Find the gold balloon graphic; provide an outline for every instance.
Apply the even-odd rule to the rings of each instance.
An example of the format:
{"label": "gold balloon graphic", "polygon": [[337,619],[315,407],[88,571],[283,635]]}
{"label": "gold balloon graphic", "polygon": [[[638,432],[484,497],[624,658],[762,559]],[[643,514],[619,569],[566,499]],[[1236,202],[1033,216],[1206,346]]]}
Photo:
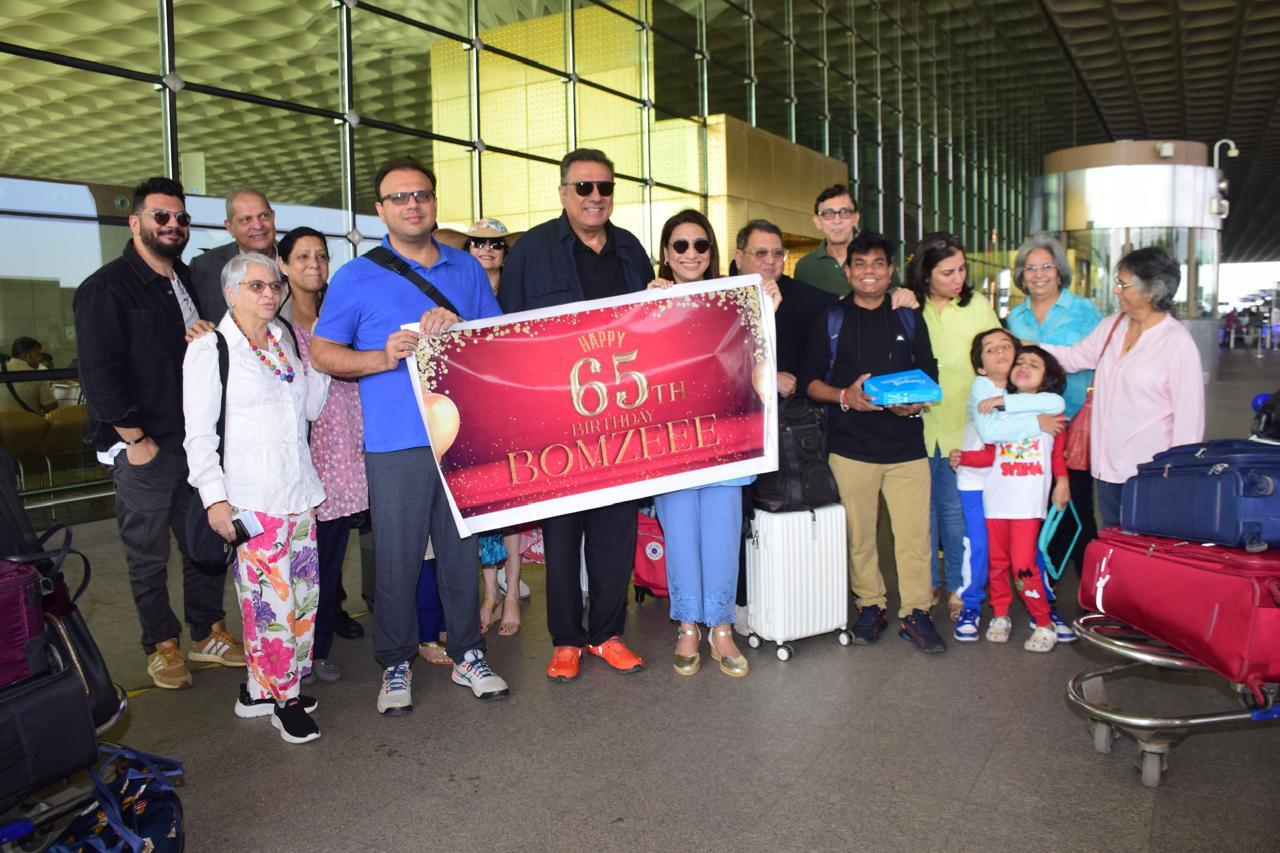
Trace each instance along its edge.
{"label": "gold balloon graphic", "polygon": [[449,397],[441,394],[427,394],[423,399],[427,427],[433,452],[439,461],[452,445],[459,431],[460,419],[457,407]]}
{"label": "gold balloon graphic", "polygon": [[767,404],[775,393],[775,373],[773,365],[770,361],[762,359],[756,362],[752,372],[752,385],[762,401]]}

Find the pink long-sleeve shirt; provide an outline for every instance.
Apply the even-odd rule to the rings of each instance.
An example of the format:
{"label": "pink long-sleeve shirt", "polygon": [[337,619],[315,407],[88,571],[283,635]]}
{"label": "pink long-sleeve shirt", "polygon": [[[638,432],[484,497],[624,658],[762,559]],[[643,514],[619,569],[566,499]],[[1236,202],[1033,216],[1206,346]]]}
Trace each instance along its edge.
{"label": "pink long-sleeve shirt", "polygon": [[1119,314],[1110,316],[1097,325],[1094,331],[1073,346],[1040,345],[1058,359],[1067,372],[1095,369],[1090,445],[1092,475],[1105,482],[1121,484],[1136,473],[1137,466],[1172,446],[1199,442],[1203,439],[1205,410],[1202,363],[1191,333],[1171,315],[1143,333],[1131,351],[1122,353],[1130,318],[1123,316],[1104,352],[1103,345]]}

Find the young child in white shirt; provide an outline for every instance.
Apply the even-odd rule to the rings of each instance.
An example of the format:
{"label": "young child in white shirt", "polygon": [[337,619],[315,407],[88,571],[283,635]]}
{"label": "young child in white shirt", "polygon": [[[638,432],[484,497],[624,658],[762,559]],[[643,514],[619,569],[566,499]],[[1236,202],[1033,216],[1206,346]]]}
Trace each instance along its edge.
{"label": "young child in white shirt", "polygon": [[[1018,350],[1011,373],[1006,373],[1017,393],[1008,393],[997,383],[1008,358],[1007,346],[993,331],[984,335],[993,349],[971,391],[972,425],[986,444],[982,450],[961,450],[952,453],[953,466],[988,470],[983,485],[983,504],[989,552],[989,589],[994,616],[985,634],[988,642],[1007,643],[1012,626],[1008,614],[1015,587],[1034,619],[1035,629],[1023,648],[1035,652],[1050,652],[1058,642],[1045,587],[1036,561],[1039,532],[1051,488],[1055,504],[1062,507],[1070,498],[1062,444],[1048,430],[1054,421],[1042,422],[1039,417],[1060,414],[1064,407],[1061,393],[1065,386],[1065,373],[1055,359],[1042,349],[1031,345]],[[1022,416],[1021,431],[1025,433],[1030,415],[1038,429],[1033,435],[1018,438],[1013,418]]]}

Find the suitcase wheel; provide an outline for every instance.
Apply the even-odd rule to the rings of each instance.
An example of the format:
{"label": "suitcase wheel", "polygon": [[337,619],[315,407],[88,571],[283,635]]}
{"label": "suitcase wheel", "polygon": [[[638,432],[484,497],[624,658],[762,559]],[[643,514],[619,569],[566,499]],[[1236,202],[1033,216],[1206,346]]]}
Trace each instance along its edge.
{"label": "suitcase wheel", "polygon": [[748,644],[750,648],[757,649],[761,647],[762,643],[762,639],[755,633],[748,634]]}
{"label": "suitcase wheel", "polygon": [[1090,728],[1095,752],[1102,754],[1111,754],[1112,746],[1118,735],[1110,724],[1098,721],[1091,721]]}
{"label": "suitcase wheel", "polygon": [[779,644],[776,650],[776,654],[779,660],[785,662],[789,660],[794,654],[794,648],[788,644]]}
{"label": "suitcase wheel", "polygon": [[838,641],[841,646],[850,646],[852,642],[852,634],[847,630],[841,629],[843,630],[838,631],[836,635]]}
{"label": "suitcase wheel", "polygon": [[1159,786],[1163,774],[1167,769],[1167,753],[1142,751],[1139,755],[1138,763],[1140,768],[1143,787],[1154,788]]}

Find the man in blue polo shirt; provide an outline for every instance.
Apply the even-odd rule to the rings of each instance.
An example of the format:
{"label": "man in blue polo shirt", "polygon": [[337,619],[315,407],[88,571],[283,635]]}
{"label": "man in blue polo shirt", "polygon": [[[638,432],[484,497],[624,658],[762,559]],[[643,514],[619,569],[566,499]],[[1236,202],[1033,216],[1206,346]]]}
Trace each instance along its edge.
{"label": "man in blue polo shirt", "polygon": [[[412,710],[410,665],[418,653],[416,591],[429,536],[435,553],[441,599],[448,628],[447,652],[454,661],[453,682],[470,687],[479,699],[499,699],[508,695],[508,685],[488,668],[478,622],[477,577],[479,558],[476,537],[460,538],[452,517],[404,360],[414,354],[421,335],[441,334],[456,322],[495,316],[502,313],[479,263],[468,254],[437,242],[433,237],[437,208],[435,175],[409,156],[386,162],[375,175],[376,211],[389,232],[381,244],[461,312],[462,318],[427,295],[428,287],[362,256],[341,267],[331,280],[314,334],[311,357],[316,368],[334,376],[358,379],[364,423],[367,471],[375,547],[377,600],[374,615],[374,651],[385,672],[376,707],[384,715],[403,715]],[[420,332],[400,328],[418,319]]]}

